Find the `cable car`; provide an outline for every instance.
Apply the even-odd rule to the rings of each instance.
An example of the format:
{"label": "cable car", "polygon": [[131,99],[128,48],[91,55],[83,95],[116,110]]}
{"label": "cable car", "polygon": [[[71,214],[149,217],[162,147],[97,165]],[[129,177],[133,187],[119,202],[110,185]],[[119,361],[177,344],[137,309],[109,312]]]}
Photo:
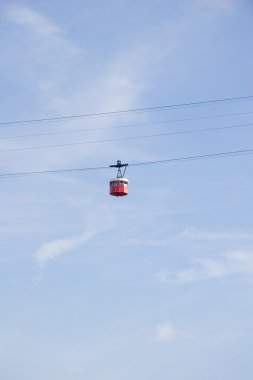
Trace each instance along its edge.
{"label": "cable car", "polygon": [[[117,177],[110,180],[110,195],[119,197],[120,196],[124,196],[128,195],[128,183],[129,183],[128,179],[124,177],[126,169],[126,166],[127,168],[128,164],[122,164],[120,160],[118,160],[116,165],[110,165],[110,167],[114,167],[118,168]],[[122,174],[121,168],[124,167],[124,170]]]}

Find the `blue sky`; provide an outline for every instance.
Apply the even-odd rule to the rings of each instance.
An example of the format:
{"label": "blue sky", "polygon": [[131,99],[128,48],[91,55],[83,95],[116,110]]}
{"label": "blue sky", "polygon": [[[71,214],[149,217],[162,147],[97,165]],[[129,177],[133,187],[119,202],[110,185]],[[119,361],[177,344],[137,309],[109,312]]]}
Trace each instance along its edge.
{"label": "blue sky", "polygon": [[[129,196],[120,200],[108,196],[108,182],[116,174],[110,170],[1,179],[0,254],[0,379],[52,380],[85,379],[93,380],[136,379],[185,380],[250,380],[252,376],[253,325],[252,321],[253,303],[252,155],[128,168]],[[149,1],[57,1],[1,1],[1,79],[1,122],[111,111],[233,97],[252,95],[252,2],[231,0]],[[131,163],[252,148],[252,126],[200,133],[43,149],[6,152],[1,150],[109,139],[184,130],[248,124],[252,122],[252,100],[232,103],[179,108],[161,111],[132,113],[54,122],[11,125],[0,128],[1,173],[110,165],[118,159]],[[52,132],[66,133],[15,138],[17,136]]]}

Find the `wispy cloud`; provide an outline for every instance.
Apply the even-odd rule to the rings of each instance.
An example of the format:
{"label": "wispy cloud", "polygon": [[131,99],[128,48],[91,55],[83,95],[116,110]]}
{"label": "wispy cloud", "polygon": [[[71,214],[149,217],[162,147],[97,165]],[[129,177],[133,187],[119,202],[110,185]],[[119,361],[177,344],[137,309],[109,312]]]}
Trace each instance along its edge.
{"label": "wispy cloud", "polygon": [[[177,234],[175,234],[172,228],[161,232],[161,228],[157,230],[153,229],[148,236],[131,237],[127,242],[130,245],[137,245],[157,247],[167,247],[173,243],[180,241],[186,242],[190,240],[192,241],[207,242],[214,242],[227,244],[232,243],[237,243],[242,241],[247,243],[253,241],[253,233],[247,233],[235,231],[236,232],[228,232],[210,231],[191,228],[187,228]],[[172,213],[171,211],[167,212],[164,208],[157,216],[154,211],[153,215],[159,218]],[[183,211],[177,210],[178,213]],[[185,209],[184,212],[188,212]]]}
{"label": "wispy cloud", "polygon": [[60,255],[73,250],[85,244],[96,235],[97,235],[99,231],[93,230],[88,230],[81,234],[70,238],[59,239],[48,242],[43,244],[37,251],[34,255],[37,261],[41,266],[45,265],[48,261],[53,259]]}
{"label": "wispy cloud", "polygon": [[[183,23],[170,23],[165,21],[153,28],[152,35],[141,32],[128,40],[125,44],[114,46],[110,53],[102,56],[100,50],[95,44],[91,44],[93,35],[73,41],[74,35],[69,36],[66,30],[44,11],[44,13],[34,5],[29,6],[16,4],[8,5],[7,1],[5,14],[16,37],[13,45],[7,46],[4,55],[9,62],[13,62],[13,72],[17,85],[21,85],[21,89],[31,91],[35,105],[31,112],[35,119],[38,115],[49,116],[66,115],[134,108],[139,104],[144,93],[154,85],[154,77],[150,74],[157,71],[158,65],[167,60],[180,43],[182,36]],[[94,159],[94,145],[88,144],[83,146],[48,149],[45,154],[38,155],[36,151],[23,151],[15,154],[22,158],[13,160],[11,155],[3,164],[10,170],[21,170],[25,166],[31,170],[41,168],[46,169],[81,165],[85,161],[89,165],[93,165]],[[99,144],[96,154],[97,160],[106,160],[110,162],[112,157],[129,157],[133,160],[155,159],[156,154],[145,147],[143,149],[135,145],[115,143]],[[102,125],[107,127],[128,123],[134,115],[125,115],[123,117],[97,118],[86,120],[70,121],[63,123],[55,123],[51,126],[64,126],[67,130],[73,127],[84,129],[84,125],[88,124],[95,128]],[[117,133],[116,129],[112,130],[92,131],[92,139],[108,138],[113,134]],[[61,141],[68,143],[70,137],[73,142],[85,140],[84,134],[72,136],[61,136]],[[138,115],[138,121],[146,121],[150,115]],[[21,146],[21,141],[11,142],[14,148]],[[17,54],[19,58],[19,65],[15,63]],[[43,124],[44,129],[49,127]],[[36,155],[36,159],[30,158]]]}
{"label": "wispy cloud", "polygon": [[[154,42],[149,46],[148,41],[141,41],[113,50],[109,56],[98,59],[95,45],[88,49],[85,43],[80,47],[78,42],[72,40],[63,29],[45,14],[43,14],[34,7],[32,9],[26,5],[12,4],[7,4],[4,8],[4,14],[14,32],[20,31],[24,33],[16,33],[17,37],[13,46],[7,46],[4,54],[13,66],[13,75],[17,77],[17,82],[26,88],[32,89],[33,96],[39,107],[43,105],[43,112],[54,113],[62,115],[115,110],[134,107],[145,87],[144,80],[147,69],[151,63],[150,59],[154,56],[153,51]],[[41,166],[43,168],[77,164],[85,159],[94,157],[94,145],[79,146],[69,154],[70,148],[49,149],[47,154],[41,155],[35,160],[30,158],[33,152],[22,152],[22,160],[10,160],[6,164],[8,168],[13,167],[23,166],[29,163],[29,167]],[[97,157],[118,156],[119,152],[124,157],[122,145],[112,144],[110,149],[102,143],[97,152]],[[92,134],[93,139],[109,136],[113,131],[100,130]],[[141,154],[137,149],[131,148],[131,156],[138,159]],[[111,126],[118,122],[117,118],[106,119],[106,125]],[[75,121],[75,128],[83,128],[85,120]],[[101,126],[101,119],[92,119],[92,126]],[[67,122],[63,125],[67,128],[73,126],[73,122]],[[12,142],[15,148],[20,146],[20,142]],[[19,64],[15,64],[17,54],[19,58]],[[69,140],[62,135],[62,140],[67,142]],[[40,114],[40,108],[32,112]],[[130,150],[126,147],[128,157]],[[73,139],[77,139],[76,135]]]}
{"label": "wispy cloud", "polygon": [[162,342],[171,341],[180,338],[192,338],[192,335],[189,334],[181,330],[176,329],[171,321],[165,321],[167,322],[159,323],[156,327],[155,340],[158,341]]}
{"label": "wispy cloud", "polygon": [[184,230],[177,236],[177,239],[185,239],[196,240],[215,241],[222,240],[227,241],[242,240],[246,240],[253,239],[253,233],[231,232],[226,232],[208,231],[190,228],[188,228]]}
{"label": "wispy cloud", "polygon": [[116,219],[109,210],[102,205],[98,206],[91,205],[91,208],[84,204],[83,206],[82,201],[72,199],[71,202],[74,202],[74,207],[78,207],[84,215],[85,222],[85,226],[84,231],[80,234],[73,236],[69,237],[65,237],[61,239],[57,239],[47,242],[43,243],[39,249],[35,252],[34,256],[37,262],[40,266],[44,266],[48,261],[52,260],[65,253],[70,252],[86,244],[93,238],[103,231],[108,230],[114,225]]}
{"label": "wispy cloud", "polygon": [[73,66],[75,59],[79,57],[84,51],[67,37],[63,30],[55,23],[40,13],[24,5],[16,4],[9,4],[2,8],[5,17],[16,29],[24,32],[24,34],[20,33],[17,37],[16,46],[8,48],[7,54],[11,54],[15,47],[15,53],[19,55],[19,65],[13,66],[14,69],[22,73],[25,77],[28,84],[36,85],[41,93],[48,93],[53,90],[56,92],[58,86],[62,86],[64,82],[64,74]]}
{"label": "wispy cloud", "polygon": [[213,279],[223,278],[224,277],[234,275],[242,275],[253,274],[253,252],[235,251],[226,254],[220,258],[214,259],[205,258],[201,259],[196,259],[192,260],[192,265],[188,268],[177,271],[161,270],[157,275],[158,281],[162,283],[183,285],[184,284]]}
{"label": "wispy cloud", "polygon": [[38,13],[23,5],[16,4],[12,4],[5,8],[5,13],[9,20],[26,28],[31,32],[35,33],[39,36],[43,38],[47,38],[58,37],[60,34],[60,29],[55,25],[42,16]]}

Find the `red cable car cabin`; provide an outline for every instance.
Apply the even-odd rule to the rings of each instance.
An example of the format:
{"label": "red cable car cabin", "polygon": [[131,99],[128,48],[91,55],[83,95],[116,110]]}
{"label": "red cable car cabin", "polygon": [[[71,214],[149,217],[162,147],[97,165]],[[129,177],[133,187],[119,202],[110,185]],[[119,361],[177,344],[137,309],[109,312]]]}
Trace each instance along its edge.
{"label": "red cable car cabin", "polygon": [[119,177],[121,178],[117,178],[110,180],[110,195],[115,196],[124,196],[128,195],[128,179],[123,177]]}
{"label": "red cable car cabin", "polygon": [[[124,177],[126,169],[126,166],[127,168],[128,164],[122,164],[120,160],[118,160],[116,165],[110,165],[110,167],[114,167],[118,169],[117,176],[118,177],[111,180],[110,181],[110,195],[118,197],[120,196],[124,196],[128,195],[128,179]],[[123,174],[122,171],[123,170],[121,170],[124,166]]]}

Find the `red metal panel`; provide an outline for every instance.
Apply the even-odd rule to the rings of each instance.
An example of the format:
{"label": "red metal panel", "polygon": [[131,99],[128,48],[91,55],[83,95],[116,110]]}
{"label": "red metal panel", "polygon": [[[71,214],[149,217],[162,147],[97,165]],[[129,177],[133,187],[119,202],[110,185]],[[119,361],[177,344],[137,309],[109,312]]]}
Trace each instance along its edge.
{"label": "red metal panel", "polygon": [[110,185],[110,195],[115,196],[124,196],[128,195],[128,186],[127,184],[121,185],[116,183],[114,186]]}

